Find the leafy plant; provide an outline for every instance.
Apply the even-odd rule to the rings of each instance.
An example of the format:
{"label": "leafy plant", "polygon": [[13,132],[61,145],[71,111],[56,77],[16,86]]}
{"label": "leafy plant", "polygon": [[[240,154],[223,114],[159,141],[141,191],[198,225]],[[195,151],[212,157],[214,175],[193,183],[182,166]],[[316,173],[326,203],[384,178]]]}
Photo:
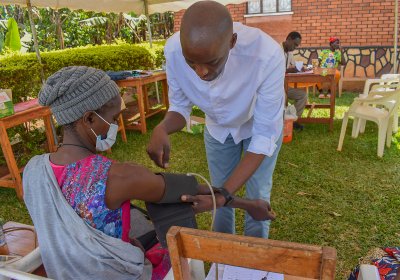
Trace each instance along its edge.
{"label": "leafy plant", "polygon": [[19,51],[21,48],[21,43],[19,34],[18,25],[14,18],[9,18],[7,24],[7,30],[5,41],[5,47],[9,48],[12,51]]}
{"label": "leafy plant", "polygon": [[[50,8],[37,8],[33,7],[33,19],[35,23],[37,32],[39,47],[41,51],[45,51],[76,47],[90,45],[112,44],[119,40],[132,43],[139,43],[145,41],[148,37],[147,25],[145,16],[132,13],[123,14],[90,12],[79,10],[72,11],[65,8],[54,10]],[[6,6],[0,6],[0,25],[2,20],[10,18],[15,18],[18,24],[21,34],[30,34],[32,33],[26,8],[20,7],[16,5],[8,5]],[[155,14],[150,16],[153,39],[165,39],[173,33],[173,13],[165,13],[163,14]],[[25,48],[30,52],[34,52],[33,43],[30,37],[25,37]]]}

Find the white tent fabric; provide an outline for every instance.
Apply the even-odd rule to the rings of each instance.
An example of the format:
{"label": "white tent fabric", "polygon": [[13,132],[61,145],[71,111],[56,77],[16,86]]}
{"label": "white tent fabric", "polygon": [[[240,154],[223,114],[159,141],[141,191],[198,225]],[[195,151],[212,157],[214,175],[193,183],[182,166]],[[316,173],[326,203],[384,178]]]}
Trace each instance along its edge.
{"label": "white tent fabric", "polygon": [[[113,12],[117,13],[124,12],[134,12],[137,14],[145,14],[144,0],[31,0],[31,5],[35,7],[50,7],[54,9],[67,8],[74,10],[82,9],[87,11],[106,12]],[[198,1],[194,0],[179,0],[175,1],[167,0],[148,0],[148,9],[149,13],[172,11],[173,12],[188,8],[189,6]],[[0,5],[14,4],[24,6],[26,6],[26,0],[0,0]],[[236,4],[245,2],[245,0],[220,0],[216,2],[226,5],[227,4]]]}

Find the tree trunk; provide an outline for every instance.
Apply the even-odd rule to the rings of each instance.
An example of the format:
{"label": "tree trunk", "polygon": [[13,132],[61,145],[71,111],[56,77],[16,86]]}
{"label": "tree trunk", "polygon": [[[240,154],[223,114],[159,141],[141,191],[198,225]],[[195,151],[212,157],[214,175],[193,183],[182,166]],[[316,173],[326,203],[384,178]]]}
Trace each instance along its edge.
{"label": "tree trunk", "polygon": [[124,23],[123,13],[121,13],[123,12],[119,13],[117,26],[115,36],[114,36],[115,38],[119,37],[120,31]]}
{"label": "tree trunk", "polygon": [[111,44],[113,38],[111,37],[113,37],[112,32],[112,23],[110,22],[111,20],[106,22],[106,40],[107,44]]}
{"label": "tree trunk", "polygon": [[56,10],[54,11],[55,15],[55,19],[56,31],[57,41],[58,39],[60,49],[64,49],[65,48],[64,41],[62,26],[61,20],[60,18],[60,14],[58,10]]}

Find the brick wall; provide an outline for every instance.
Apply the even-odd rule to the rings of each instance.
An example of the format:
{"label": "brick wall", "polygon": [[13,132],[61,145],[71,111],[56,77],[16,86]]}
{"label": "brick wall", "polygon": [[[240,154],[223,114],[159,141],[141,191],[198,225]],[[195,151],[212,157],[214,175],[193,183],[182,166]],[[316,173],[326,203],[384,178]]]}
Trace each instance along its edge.
{"label": "brick wall", "polygon": [[[230,12],[233,19],[233,21],[240,22],[244,24],[245,24],[245,19],[244,15],[245,15],[247,10],[247,6],[246,2],[241,4],[235,5],[230,4],[226,6]],[[176,12],[174,14],[174,30],[175,32],[179,31],[180,27],[180,23],[185,10],[180,10],[182,11]]]}
{"label": "brick wall", "polygon": [[366,45],[393,45],[394,15],[394,0],[309,0],[305,1],[301,0],[292,0],[292,8],[294,13],[292,19],[293,28],[304,34],[303,46],[317,46],[326,45],[328,36],[336,35],[340,37],[343,45],[361,46]]}
{"label": "brick wall", "polygon": [[[341,38],[343,45],[359,46],[372,45],[393,45],[394,15],[394,0],[292,0],[292,15],[244,17],[247,9],[245,3],[237,5],[229,5],[227,6],[231,13],[234,21],[238,21],[251,26],[257,27],[269,34],[275,39],[280,42],[284,39],[289,32],[295,30],[299,31],[303,36],[302,47],[315,46],[326,46],[329,37],[333,35]],[[184,11],[175,13],[175,31],[179,30],[180,21]]]}
{"label": "brick wall", "polygon": [[180,27],[181,20],[185,10],[180,10],[182,11],[175,12],[174,15],[174,32],[175,32],[179,31]]}

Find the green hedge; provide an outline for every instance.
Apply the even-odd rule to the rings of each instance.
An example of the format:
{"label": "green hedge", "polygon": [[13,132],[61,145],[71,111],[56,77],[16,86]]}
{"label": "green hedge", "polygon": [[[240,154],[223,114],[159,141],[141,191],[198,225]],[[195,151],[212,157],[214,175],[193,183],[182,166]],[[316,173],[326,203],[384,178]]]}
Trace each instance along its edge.
{"label": "green hedge", "polygon": [[[75,65],[83,65],[98,68],[105,71],[110,70],[126,70],[141,69],[146,70],[160,68],[165,56],[163,54],[164,42],[155,42],[151,50],[148,44],[142,44],[134,45],[123,43],[124,44],[81,47],[57,51],[45,52],[41,53],[42,61],[42,66],[38,62],[35,53],[21,54],[15,54],[0,56],[0,88],[12,88],[14,104],[33,97],[37,97],[42,85],[40,74],[41,67],[43,67],[45,79],[63,67]],[[17,160],[21,164],[25,164],[33,155],[43,153],[42,147],[44,138],[43,134],[35,130],[28,132],[26,128],[19,126],[9,130],[9,136],[14,137],[17,133],[22,141],[14,150]],[[4,159],[0,150],[0,164],[5,164]]]}
{"label": "green hedge", "polygon": [[[45,52],[41,53],[42,61],[42,65],[46,78],[63,67],[74,65],[83,65],[98,68],[106,71],[111,70],[117,71],[122,70],[142,69],[144,70],[160,68],[163,59],[163,42],[153,44],[153,49],[149,49],[148,44],[134,45],[126,44],[95,46],[75,48],[58,51]],[[40,70],[40,66],[33,52],[28,54],[14,54],[0,58],[0,88],[11,88],[13,92],[13,99],[15,103],[27,100],[30,97],[36,97],[41,87]]]}

